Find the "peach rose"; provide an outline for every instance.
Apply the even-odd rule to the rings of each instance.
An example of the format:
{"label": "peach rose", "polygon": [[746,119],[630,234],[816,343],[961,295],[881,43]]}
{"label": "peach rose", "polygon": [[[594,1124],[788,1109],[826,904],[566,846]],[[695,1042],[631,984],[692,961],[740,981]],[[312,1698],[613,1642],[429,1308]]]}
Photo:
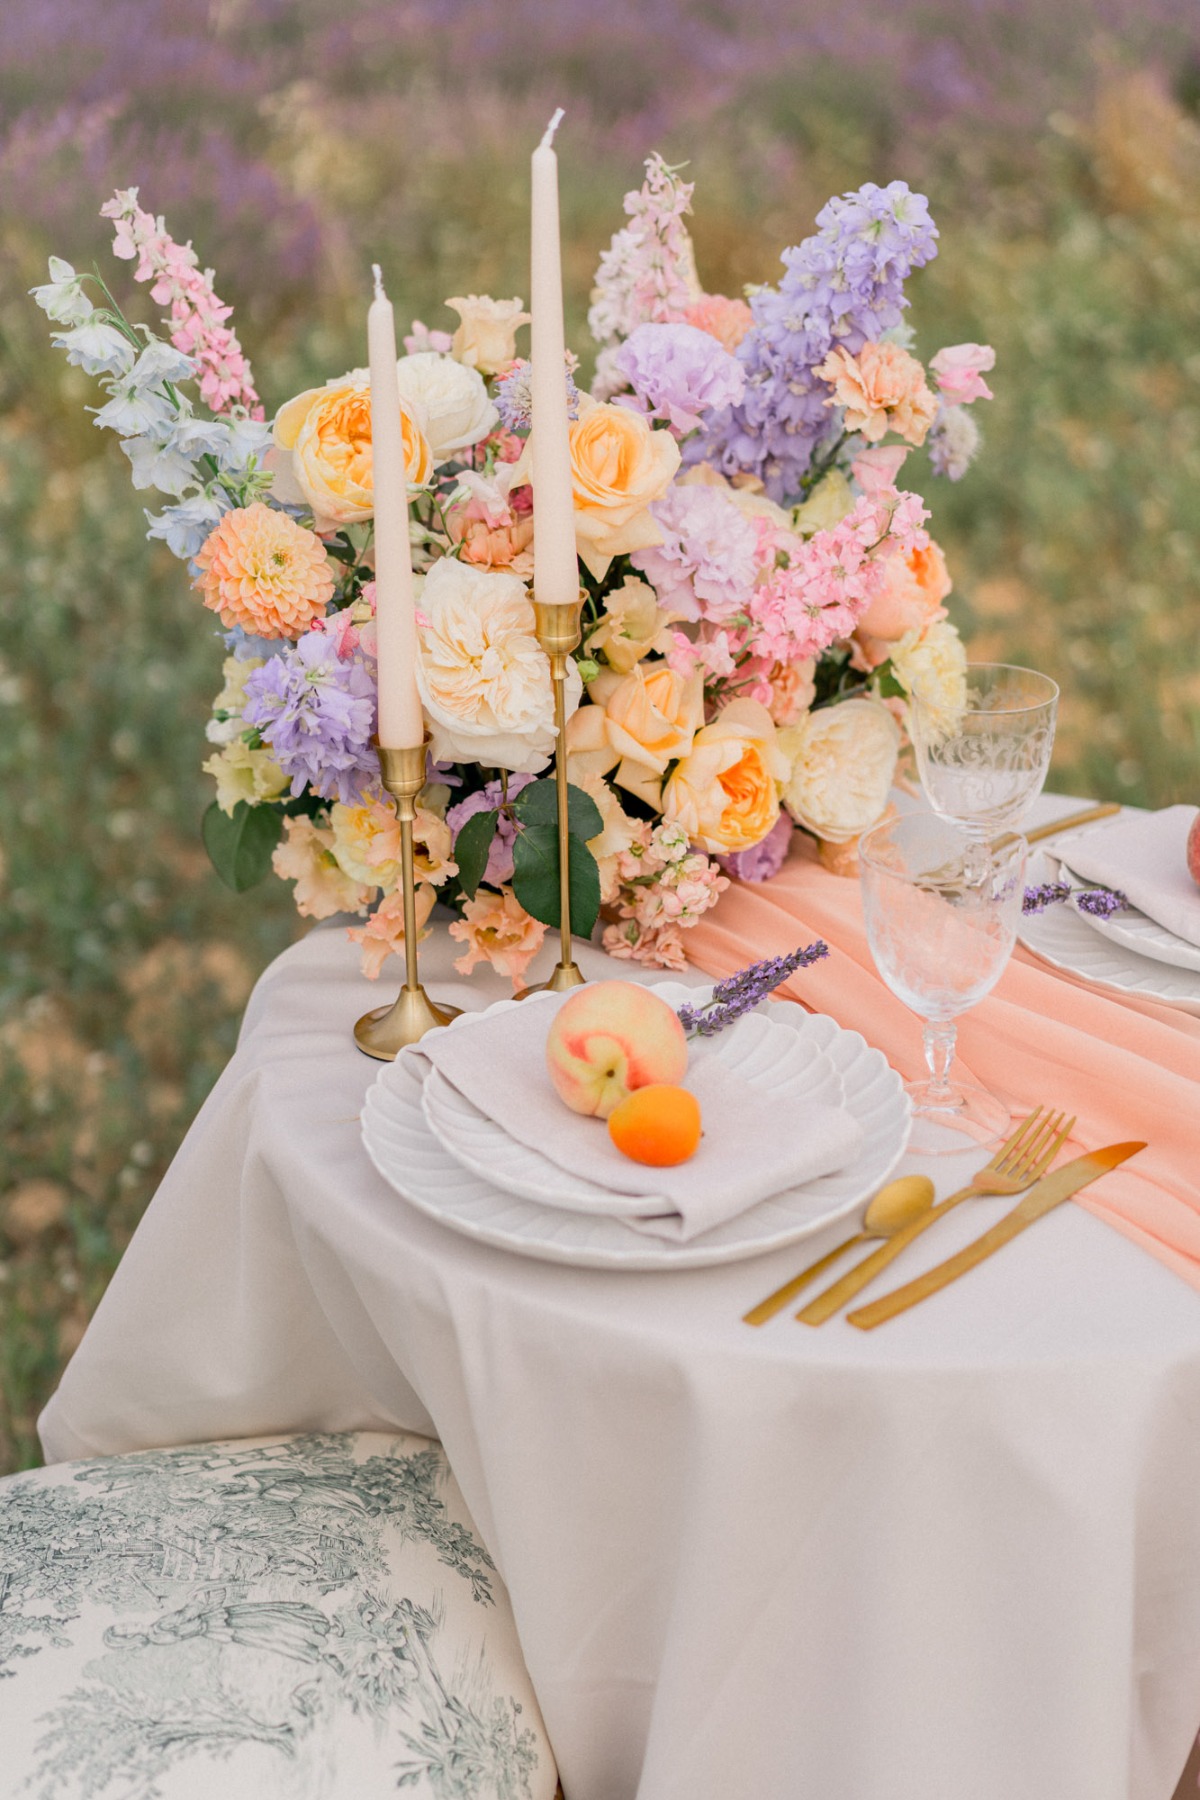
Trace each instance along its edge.
{"label": "peach rose", "polygon": [[[369,980],[376,980],[388,955],[402,955],[404,950],[403,892],[397,889],[385,897],[363,926],[349,930],[348,937],[362,945],[362,970]],[[426,935],[424,928],[433,908],[436,897],[432,888],[424,883],[417,883],[415,894],[418,940]]]}
{"label": "peach rose", "polygon": [[625,674],[652,651],[665,655],[671,646],[669,626],[679,616],[659,606],[654,589],[637,577],[627,577],[622,586],[606,595],[604,616],[588,635],[586,649],[589,656],[602,652],[611,668]]}
{"label": "peach rose", "polygon": [[[282,406],[273,425],[277,453],[273,495],[284,502],[300,501],[311,506],[318,531],[369,519],[374,509],[369,376],[358,369],[340,380],[300,394]],[[432,454],[422,431],[402,404],[401,415],[407,473],[410,486],[424,486],[432,476]]]}
{"label": "peach rose", "polygon": [[651,429],[643,416],[627,407],[592,402],[581,396],[579,417],[570,427],[570,447],[577,547],[581,560],[597,580],[603,579],[614,556],[662,543],[662,534],[648,508],[665,493],[681,463],[680,447],[669,431]]}
{"label": "peach rose", "polygon": [[835,389],[827,404],[845,408],[844,428],[876,443],[891,428],[913,445],[921,446],[936,415],[937,401],[928,386],[923,365],[901,346],[887,341],[865,344],[855,357],[838,346],[814,372]]}
{"label": "peach rose", "polygon": [[663,817],[682,826],[693,843],[714,854],[745,850],[760,842],[774,826],[780,813],[779,784],[788,774],[788,762],[779,750],[775,727],[766,709],[754,700],[741,699],[728,703],[714,722],[697,732],[691,752],[678,765],[663,791]]}
{"label": "peach rose", "polygon": [[753,313],[746,301],[721,295],[706,295],[685,309],[683,316],[684,321],[714,337],[729,353],[734,353],[754,324]]}
{"label": "peach rose", "polygon": [[791,768],[785,791],[785,803],[798,824],[821,839],[838,844],[857,837],[878,821],[888,802],[902,733],[889,711],[875,699],[856,698],[810,713],[797,725],[780,733],[780,745]]}
{"label": "peach rose", "polygon": [[461,974],[470,974],[479,962],[486,962],[499,973],[510,977],[515,992],[524,987],[526,970],[541,947],[546,929],[544,924],[532,918],[517,901],[510,887],[504,885],[498,894],[482,888],[464,907],[463,917],[449,925],[449,935],[466,945],[464,953],[453,965]]}
{"label": "peach rose", "polygon": [[816,658],[808,658],[798,663],[786,665],[777,663],[768,671],[767,678],[771,691],[771,698],[765,704],[776,726],[793,725],[810,708],[815,697],[815,680]]}
{"label": "peach rose", "polygon": [[588,700],[567,723],[568,754],[583,774],[604,775],[617,764],[615,781],[653,806],[658,804],[661,780],[670,762],[689,754],[696,734],[703,723],[703,676],[699,670],[685,677],[663,662],[639,663],[625,675],[605,670],[589,684]]}
{"label": "peach rose", "polygon": [[920,633],[931,623],[946,616],[943,603],[952,586],[942,550],[932,539],[927,545],[904,556],[896,553],[881,560],[885,583],[859,620],[855,636],[861,656],[856,659],[872,669],[888,657],[890,646],[911,631]]}
{"label": "peach rose", "polygon": [[461,321],[453,336],[450,352],[457,361],[477,369],[485,376],[497,373],[516,357],[516,332],[519,327],[530,322],[530,314],[525,312],[520,297],[500,302],[488,296],[469,295],[447,299],[445,305],[459,314]]}

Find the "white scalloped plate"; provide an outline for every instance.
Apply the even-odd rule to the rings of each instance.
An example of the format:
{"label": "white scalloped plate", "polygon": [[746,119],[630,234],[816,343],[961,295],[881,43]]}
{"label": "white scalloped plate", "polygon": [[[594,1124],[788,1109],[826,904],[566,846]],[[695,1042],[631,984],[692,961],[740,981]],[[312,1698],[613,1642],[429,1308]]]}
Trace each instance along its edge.
{"label": "white scalloped plate", "polygon": [[[1130,906],[1106,920],[1079,913],[1073,901],[1073,908],[1089,929],[1130,952],[1177,969],[1200,973],[1200,949],[1159,924],[1142,911]],[[1073,872],[1066,863],[1059,862],[1064,877],[1080,888],[1096,885]]]}
{"label": "white scalloped plate", "polygon": [[[736,1218],[685,1244],[647,1237],[617,1217],[569,1211],[508,1193],[456,1160],[430,1130],[421,1107],[421,1066],[406,1056],[383,1068],[367,1093],[362,1120],[363,1143],[380,1174],[410,1203],[442,1224],[469,1237],[519,1254],[570,1265],[636,1271],[692,1268],[742,1259],[800,1240],[856,1210],[886,1180],[902,1157],[910,1130],[910,1105],[898,1075],[857,1033],[843,1030],[832,1020],[783,1002],[770,1015],[826,1056],[842,1081],[845,1105],[863,1125],[865,1141],[861,1155],[846,1168],[760,1202]],[[657,989],[675,1005],[680,998],[703,999],[708,991],[661,983]]]}
{"label": "white scalloped plate", "polygon": [[[1200,1016],[1200,973],[1173,967],[1138,953],[1101,935],[1069,905],[1049,906],[1044,913],[1023,918],[1018,929],[1018,940],[1047,963],[1107,991],[1147,999]],[[1052,880],[1058,864],[1042,853],[1034,857],[1026,879],[1033,886]]]}

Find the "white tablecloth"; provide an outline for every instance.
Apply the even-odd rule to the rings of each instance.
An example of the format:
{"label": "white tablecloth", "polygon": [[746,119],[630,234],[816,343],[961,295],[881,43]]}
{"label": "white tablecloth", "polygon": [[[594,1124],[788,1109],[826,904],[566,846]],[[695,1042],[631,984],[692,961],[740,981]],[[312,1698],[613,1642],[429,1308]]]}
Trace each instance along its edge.
{"label": "white tablecloth", "polygon": [[[783,1318],[752,1332],[739,1315],[838,1235],[723,1268],[658,1276],[571,1270],[472,1244],[415,1212],[374,1173],[359,1142],[358,1111],[375,1069],[350,1043],[352,1021],[382,994],[356,975],[357,951],[338,930],[317,930],[268,969],[251,999],[239,1049],[177,1156],[41,1424],[49,1459],[296,1428],[405,1427],[442,1438],[474,1517],[509,1587],[526,1657],[571,1800],[1169,1800],[1200,1717],[1200,1305],[1189,1287],[1095,1218],[1067,1205],[939,1298],[869,1335],[835,1322],[816,1332]],[[446,980],[452,949],[442,929],[422,953],[432,994],[480,1006],[504,991],[496,979]],[[982,1229],[1005,1203],[977,1202],[925,1239],[933,1262]]]}

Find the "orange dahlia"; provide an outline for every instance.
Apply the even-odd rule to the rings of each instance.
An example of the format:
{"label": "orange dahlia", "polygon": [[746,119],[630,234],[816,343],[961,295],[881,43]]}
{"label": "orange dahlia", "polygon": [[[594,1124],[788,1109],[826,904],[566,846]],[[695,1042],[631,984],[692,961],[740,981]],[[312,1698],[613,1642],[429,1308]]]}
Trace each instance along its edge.
{"label": "orange dahlia", "polygon": [[249,506],[228,512],[211,532],[195,559],[200,571],[195,583],[206,606],[218,614],[226,627],[240,626],[249,634],[267,638],[296,638],[323,614],[334,590],[333,574],[322,543],[315,534],[283,513],[257,501]]}

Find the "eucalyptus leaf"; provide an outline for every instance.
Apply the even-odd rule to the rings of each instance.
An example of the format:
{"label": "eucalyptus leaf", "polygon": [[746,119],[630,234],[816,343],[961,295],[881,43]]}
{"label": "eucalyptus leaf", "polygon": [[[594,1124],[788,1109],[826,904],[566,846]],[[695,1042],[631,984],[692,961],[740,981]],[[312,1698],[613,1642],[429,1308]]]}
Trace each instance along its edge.
{"label": "eucalyptus leaf", "polygon": [[[543,779],[525,786],[514,799],[513,810],[521,823],[530,826],[557,826],[557,782],[552,779]],[[603,818],[596,803],[585,791],[568,783],[568,821],[570,831],[585,842],[603,831]]]}
{"label": "eucalyptus leaf", "polygon": [[273,852],[282,835],[283,817],[273,806],[255,806],[240,800],[228,815],[213,801],[202,819],[202,837],[207,852],[220,879],[236,893],[245,892],[263,879],[270,870]]}
{"label": "eucalyptus leaf", "polygon": [[[540,824],[525,827],[518,832],[514,846],[514,872],[512,884],[515,896],[526,911],[543,923],[556,926],[560,923],[559,837],[555,827]],[[595,859],[583,840],[571,832],[569,840],[571,922],[573,935],[589,938],[599,913],[600,903],[600,877]]]}
{"label": "eucalyptus leaf", "polygon": [[473,898],[483,877],[498,823],[498,811],[490,810],[472,815],[461,827],[455,841],[454,856],[458,866],[459,886],[468,899]]}

